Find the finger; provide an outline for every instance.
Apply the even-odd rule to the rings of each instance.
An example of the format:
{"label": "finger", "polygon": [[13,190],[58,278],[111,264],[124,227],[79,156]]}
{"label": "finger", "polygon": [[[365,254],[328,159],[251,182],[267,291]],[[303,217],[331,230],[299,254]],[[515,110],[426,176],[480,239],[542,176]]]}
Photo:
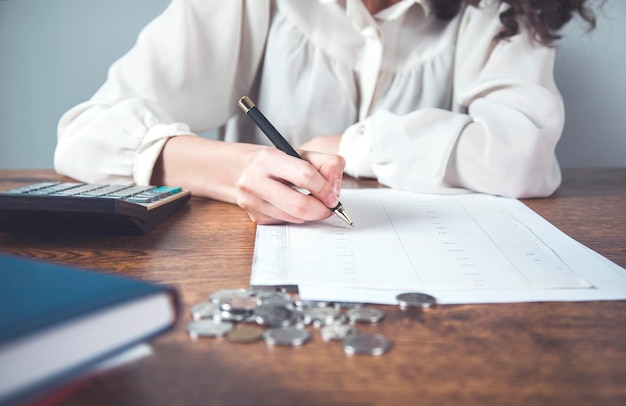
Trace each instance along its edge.
{"label": "finger", "polygon": [[[268,202],[258,199],[246,200],[242,199],[238,201],[238,205],[246,210],[251,220],[257,224],[270,224],[293,223],[299,224],[308,221],[321,220],[330,217],[333,213],[324,206],[317,216],[311,216],[307,214],[303,216],[295,216],[283,210]],[[318,200],[312,197],[307,198],[311,199]],[[319,204],[319,201],[313,203]]]}
{"label": "finger", "polygon": [[[267,222],[266,217],[285,222],[299,223],[305,221],[317,220],[326,218],[330,215],[328,207],[314,197],[306,196],[285,184],[285,179],[276,179],[281,173],[274,170],[267,170],[281,165],[270,166],[263,162],[255,162],[239,178],[236,187],[236,203],[252,215],[254,221]],[[285,159],[295,159],[280,153],[278,161]]]}
{"label": "finger", "polygon": [[248,211],[247,213],[249,217],[252,222],[258,225],[274,225],[288,223],[297,224],[301,224],[301,222],[293,221],[289,221],[272,217],[267,215],[263,213],[252,211]]}
{"label": "finger", "polygon": [[330,209],[314,197],[305,195],[289,186],[279,181],[274,180],[270,183],[266,183],[265,187],[258,189],[247,189],[241,188],[238,194],[238,204],[250,212],[254,211],[284,221],[296,223],[324,219],[330,215]]}
{"label": "finger", "polygon": [[[292,157],[276,149],[265,149],[257,152],[245,171],[240,177],[237,184],[238,194],[255,196],[260,199],[299,219],[310,220],[327,218],[329,209],[336,206],[337,198],[328,182],[315,168],[312,164],[304,160]],[[314,197],[305,196],[291,188],[288,184],[310,191]],[[244,198],[258,205],[258,201],[254,200],[249,196]]]}
{"label": "finger", "polygon": [[341,183],[346,163],[344,158],[340,156],[311,152],[303,151],[303,156],[322,176],[329,184],[335,196],[339,196],[341,191]]}
{"label": "finger", "polygon": [[296,167],[294,165],[294,170],[287,174],[286,173],[285,179],[296,187],[307,190],[325,206],[329,208],[334,207],[337,203],[338,199],[334,192],[333,188],[327,180],[309,163],[304,161]]}
{"label": "finger", "polygon": [[288,222],[291,223],[302,223],[306,220],[292,215],[286,212],[266,201],[254,194],[246,193],[239,193],[237,199],[237,204],[246,211],[253,222],[257,224],[276,224]]}

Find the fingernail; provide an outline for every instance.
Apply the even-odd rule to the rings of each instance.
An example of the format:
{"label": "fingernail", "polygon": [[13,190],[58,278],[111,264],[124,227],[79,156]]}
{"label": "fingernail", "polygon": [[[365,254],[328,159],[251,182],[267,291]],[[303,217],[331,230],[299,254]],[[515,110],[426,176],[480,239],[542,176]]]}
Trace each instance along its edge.
{"label": "fingernail", "polygon": [[333,191],[336,196],[338,196],[340,195],[341,187],[341,180],[335,180],[332,185]]}
{"label": "fingernail", "polygon": [[328,196],[326,204],[330,207],[332,208],[338,205],[339,200],[336,194],[332,193]]}

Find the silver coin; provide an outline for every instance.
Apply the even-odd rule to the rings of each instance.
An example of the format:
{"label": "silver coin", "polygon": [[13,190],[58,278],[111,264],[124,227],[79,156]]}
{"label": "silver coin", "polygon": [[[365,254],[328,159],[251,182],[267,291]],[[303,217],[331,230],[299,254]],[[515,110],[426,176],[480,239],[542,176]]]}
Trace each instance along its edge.
{"label": "silver coin", "polygon": [[208,302],[202,302],[191,306],[190,311],[192,317],[194,320],[207,319],[213,318],[214,315],[220,311],[218,303]]}
{"label": "silver coin", "polygon": [[349,309],[346,312],[347,317],[351,322],[370,323],[375,323],[380,321],[385,317],[385,313],[381,310],[377,308],[373,307],[364,306],[362,307],[357,307]]}
{"label": "silver coin", "polygon": [[303,311],[305,324],[313,324],[317,326],[329,325],[334,323],[339,319],[341,315],[339,311],[332,307],[319,307],[317,306],[308,308]]}
{"label": "silver coin", "polygon": [[214,292],[209,295],[209,301],[216,303],[221,303],[226,302],[230,300],[235,297],[250,297],[251,293],[246,289],[221,289]]}
{"label": "silver coin", "polygon": [[327,307],[331,304],[329,302],[323,301],[303,300],[298,298],[294,300],[294,305],[298,308],[302,309],[306,309],[314,307]]}
{"label": "silver coin", "polygon": [[349,355],[362,354],[378,356],[383,354],[389,350],[390,346],[389,340],[383,335],[375,333],[356,333],[349,335],[343,339],[342,344],[345,353]]}
{"label": "silver coin", "polygon": [[347,309],[366,306],[365,305],[364,303],[352,302],[333,302],[333,306],[336,308],[341,309]]}
{"label": "silver coin", "polygon": [[273,295],[278,292],[277,288],[273,286],[250,286],[249,285],[248,290],[252,296],[257,297],[261,302],[263,298]]}
{"label": "silver coin", "polygon": [[307,330],[295,327],[281,327],[279,328],[274,328],[267,330],[263,333],[263,338],[268,345],[283,345],[298,346],[307,342],[310,338],[311,334]]}
{"label": "silver coin", "polygon": [[260,298],[260,303],[264,305],[280,305],[289,307],[293,307],[293,302],[290,296],[285,293],[281,292],[277,292],[270,295],[266,295]]}
{"label": "silver coin", "polygon": [[266,285],[251,285],[247,288],[252,294],[257,295],[261,295],[265,293],[274,293],[278,291],[278,289],[276,286]]}
{"label": "silver coin", "polygon": [[202,319],[204,320],[199,320],[189,323],[187,327],[187,331],[190,336],[195,339],[199,337],[221,337],[225,335],[233,329],[233,323],[227,322],[216,322],[210,319]]}
{"label": "silver coin", "polygon": [[219,306],[221,310],[227,311],[235,313],[243,313],[251,311],[259,304],[259,299],[255,297],[251,296],[237,296],[223,299],[221,299]]}
{"label": "silver coin", "polygon": [[297,308],[293,309],[291,309],[293,315],[291,319],[291,322],[289,326],[293,327],[304,328],[306,325],[304,321],[304,314],[302,310]]}
{"label": "silver coin", "polygon": [[286,327],[291,325],[295,322],[296,316],[294,311],[285,306],[279,305],[269,305],[261,304],[253,310],[255,321],[259,324],[272,327]]}
{"label": "silver coin", "polygon": [[396,298],[401,309],[404,310],[410,307],[418,308],[424,310],[430,309],[436,305],[436,299],[432,296],[427,294],[415,292],[409,292],[405,293],[399,294]]}
{"label": "silver coin", "polygon": [[321,327],[320,332],[321,337],[324,341],[337,340],[342,340],[349,335],[354,333],[356,331],[354,327],[349,325],[343,324],[332,324]]}
{"label": "silver coin", "polygon": [[220,311],[213,315],[212,319],[216,322],[242,322],[247,321],[250,316],[251,312],[238,312]]}

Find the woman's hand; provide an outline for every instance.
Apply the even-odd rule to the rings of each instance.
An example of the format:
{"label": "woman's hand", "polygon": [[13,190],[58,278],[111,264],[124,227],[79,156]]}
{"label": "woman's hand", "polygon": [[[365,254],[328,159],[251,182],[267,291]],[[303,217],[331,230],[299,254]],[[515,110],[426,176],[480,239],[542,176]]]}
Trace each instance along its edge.
{"label": "woman's hand", "polygon": [[[337,155],[301,151],[302,159],[294,158],[275,148],[262,148],[249,154],[249,158],[236,183],[236,203],[246,211],[253,222],[260,224],[272,224],[286,222],[297,223],[325,219],[333,213],[330,209],[337,206],[345,160]],[[302,193],[294,188],[309,190],[310,195]]]}
{"label": "woman's hand", "polygon": [[[193,136],[182,135],[170,138],[165,145],[153,169],[152,184],[180,186],[190,190],[194,196],[214,199],[237,204],[247,212],[252,221],[258,224],[272,224],[286,222],[299,223],[327,218],[333,213],[330,209],[337,205],[345,162],[340,156],[306,151],[299,151],[304,159],[293,158],[276,148],[242,143],[229,143]],[[293,187],[308,190],[311,195],[301,193]]]}

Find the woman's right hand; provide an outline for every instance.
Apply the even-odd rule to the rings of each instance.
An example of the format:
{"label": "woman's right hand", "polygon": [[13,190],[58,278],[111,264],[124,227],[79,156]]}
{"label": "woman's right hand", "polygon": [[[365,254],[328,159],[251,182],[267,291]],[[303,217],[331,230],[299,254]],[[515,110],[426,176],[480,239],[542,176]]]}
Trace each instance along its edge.
{"label": "woman's right hand", "polygon": [[[300,151],[303,159],[294,158],[275,148],[251,144],[229,143],[193,136],[182,135],[169,138],[153,170],[152,183],[162,185],[175,185],[190,189],[193,195],[237,204],[247,212],[251,220],[258,224],[297,223],[325,219],[332,214],[331,208],[337,205],[345,162],[339,155]],[[303,193],[296,189],[305,189],[311,195]]]}
{"label": "woman's right hand", "polygon": [[[329,209],[337,206],[345,162],[341,156],[312,152],[302,151],[303,159],[294,158],[275,148],[262,147],[250,154],[236,184],[236,203],[246,211],[253,222],[260,224],[273,224],[286,222],[300,223],[328,218],[333,212]],[[302,193],[302,188],[311,194]]]}

